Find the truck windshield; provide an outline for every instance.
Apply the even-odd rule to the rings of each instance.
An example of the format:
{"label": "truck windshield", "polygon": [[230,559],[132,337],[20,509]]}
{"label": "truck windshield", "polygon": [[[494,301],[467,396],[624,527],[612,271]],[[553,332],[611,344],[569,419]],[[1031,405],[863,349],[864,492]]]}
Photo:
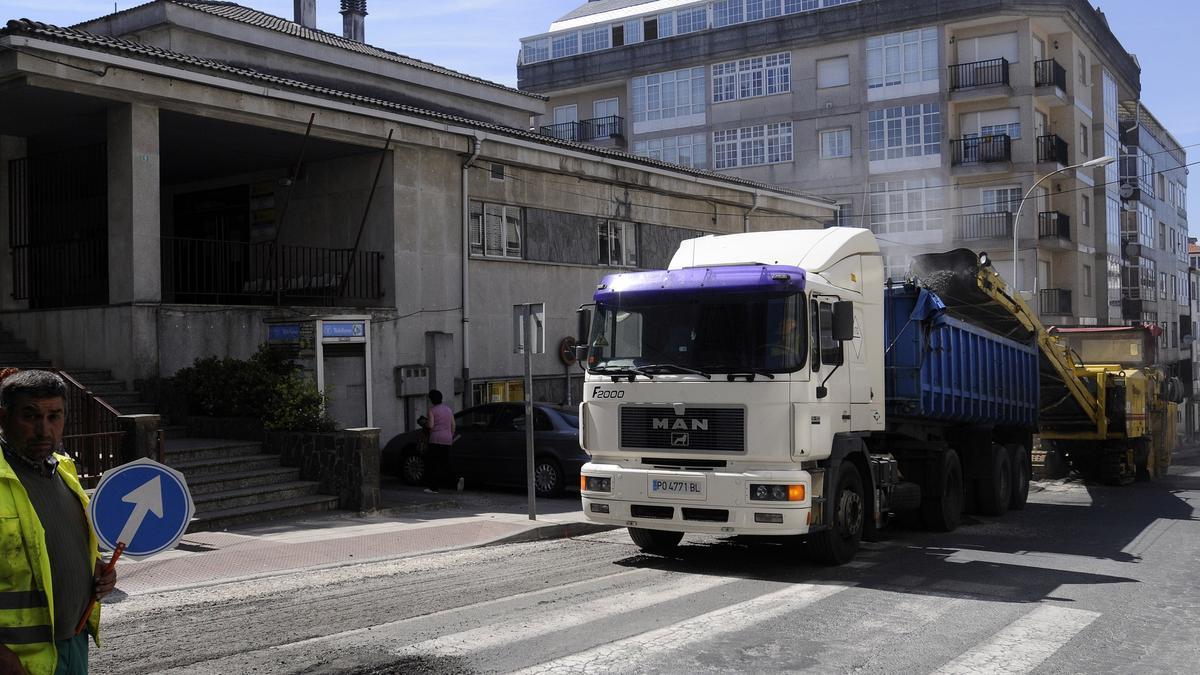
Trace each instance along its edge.
{"label": "truck windshield", "polygon": [[766,295],[759,293],[717,293],[701,295],[693,294],[668,299],[637,300],[598,304],[590,337],[589,368],[623,369],[659,365],[677,366],[707,373],[783,373],[798,370],[805,363],[807,330],[804,295],[797,293]]}

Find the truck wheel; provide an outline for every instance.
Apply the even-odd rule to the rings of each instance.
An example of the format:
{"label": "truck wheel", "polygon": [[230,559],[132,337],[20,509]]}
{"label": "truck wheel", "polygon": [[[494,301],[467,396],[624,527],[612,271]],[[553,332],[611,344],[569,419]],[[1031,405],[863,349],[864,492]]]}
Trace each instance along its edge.
{"label": "truck wheel", "polygon": [[984,474],[977,483],[977,499],[980,513],[990,516],[999,516],[1004,514],[1008,509],[1012,491],[1012,466],[1008,452],[1004,447],[997,444],[992,444]]}
{"label": "truck wheel", "polygon": [[1015,444],[1007,446],[1012,463],[1012,489],[1009,506],[1013,510],[1020,510],[1024,508],[1028,498],[1030,478],[1028,456],[1026,449],[1020,445]]}
{"label": "truck wheel", "polygon": [[963,482],[962,469],[955,451],[949,448],[934,465],[934,477],[938,482],[931,486],[922,502],[922,519],[925,527],[931,530],[946,532],[953,531],[961,522],[963,499]]}
{"label": "truck wheel", "polygon": [[815,561],[829,565],[839,565],[850,561],[858,550],[863,533],[866,514],[866,504],[861,478],[855,464],[844,460],[838,470],[837,486],[833,493],[833,499],[829,502],[831,519],[828,529],[809,536],[808,547],[810,555]]}
{"label": "truck wheel", "polygon": [[682,539],[684,533],[631,527],[627,530],[635,545],[643,551],[648,553],[665,554],[672,552]]}

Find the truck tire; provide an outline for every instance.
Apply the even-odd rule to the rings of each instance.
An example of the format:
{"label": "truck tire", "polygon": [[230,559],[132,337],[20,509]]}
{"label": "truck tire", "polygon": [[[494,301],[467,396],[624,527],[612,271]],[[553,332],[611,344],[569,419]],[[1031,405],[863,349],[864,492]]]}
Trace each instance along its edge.
{"label": "truck tire", "polygon": [[963,501],[963,483],[962,468],[956,452],[952,449],[948,449],[933,464],[933,477],[937,482],[927,486],[929,490],[924,493],[921,510],[923,523],[927,529],[944,532],[954,531],[961,521]]}
{"label": "truck tire", "polygon": [[629,527],[628,532],[633,541],[643,552],[661,554],[671,553],[678,545],[682,539],[684,533],[641,528]]}
{"label": "truck tire", "polygon": [[1030,478],[1030,471],[1027,451],[1022,445],[1013,444],[1007,446],[1012,463],[1012,490],[1008,507],[1013,510],[1021,510],[1025,507],[1028,498]]}
{"label": "truck tire", "polygon": [[977,482],[977,501],[980,514],[991,516],[1000,516],[1007,512],[1012,493],[1012,463],[1006,448],[997,444],[992,444],[983,474]]}
{"label": "truck tire", "polygon": [[828,504],[831,518],[828,529],[810,535],[808,539],[808,549],[810,557],[817,562],[828,565],[840,565],[850,561],[858,550],[863,533],[866,516],[866,503],[861,477],[857,468],[852,462],[843,461],[838,470],[837,485]]}

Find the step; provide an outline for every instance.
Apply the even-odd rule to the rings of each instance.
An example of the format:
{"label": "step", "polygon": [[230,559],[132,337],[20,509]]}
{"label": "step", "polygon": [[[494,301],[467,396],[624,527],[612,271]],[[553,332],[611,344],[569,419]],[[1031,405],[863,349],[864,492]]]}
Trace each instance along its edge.
{"label": "step", "polygon": [[120,380],[98,380],[84,383],[87,389],[102,396],[113,393],[120,393],[128,391],[125,382]]}
{"label": "step", "polygon": [[199,439],[186,438],[182,439],[167,439],[165,451],[166,463],[172,466],[181,463],[199,460],[254,456],[263,454],[261,443],[249,442],[225,441],[214,439]]}
{"label": "step", "polygon": [[190,493],[195,497],[212,493],[264,485],[279,484],[299,480],[300,468],[279,467],[275,468],[239,472],[204,475],[191,477],[187,480]]}
{"label": "step", "polygon": [[206,513],[238,507],[281,502],[297,498],[316,495],[320,483],[313,481],[291,481],[269,486],[253,486],[193,496],[197,515],[202,518]]}
{"label": "step", "polygon": [[292,517],[310,513],[331,511],[337,509],[338,500],[336,496],[314,495],[277,502],[212,511],[194,519],[188,528],[189,532],[208,530],[219,530],[242,524],[252,523],[281,518]]}
{"label": "step", "polygon": [[193,476],[198,477],[216,474],[240,472],[280,467],[280,459],[278,455],[262,455],[198,460],[175,463],[167,462],[169,466],[183,473],[190,480]]}
{"label": "step", "polygon": [[188,438],[188,428],[186,425],[165,425],[160,427],[165,433],[167,439],[170,440]]}
{"label": "step", "polygon": [[121,415],[148,414],[158,414],[158,409],[156,405],[148,403],[138,403],[134,404],[128,404],[120,406],[113,406]]}
{"label": "step", "polygon": [[114,379],[111,371],[106,369],[76,368],[63,368],[73,379],[83,384],[98,381],[110,381]]}
{"label": "step", "polygon": [[92,391],[98,396],[114,407],[119,408],[124,405],[134,405],[142,402],[141,393],[136,391],[121,391],[105,393]]}

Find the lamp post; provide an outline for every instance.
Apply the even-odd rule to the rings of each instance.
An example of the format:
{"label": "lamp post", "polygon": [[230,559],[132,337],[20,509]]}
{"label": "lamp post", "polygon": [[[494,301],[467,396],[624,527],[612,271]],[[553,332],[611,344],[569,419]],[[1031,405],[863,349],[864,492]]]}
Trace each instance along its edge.
{"label": "lamp post", "polygon": [[[1018,290],[1018,251],[1019,217],[1025,202],[1036,188],[1046,179],[1059,173],[1074,169],[1087,169],[1105,166],[1116,161],[1115,157],[1105,155],[1085,162],[1061,168],[1045,175],[1038,179],[1025,194],[1019,203],[1013,222],[1013,265],[1012,282],[1014,291]],[[1036,235],[1035,231],[1035,254],[1033,291],[1036,295],[1037,289]]]}

